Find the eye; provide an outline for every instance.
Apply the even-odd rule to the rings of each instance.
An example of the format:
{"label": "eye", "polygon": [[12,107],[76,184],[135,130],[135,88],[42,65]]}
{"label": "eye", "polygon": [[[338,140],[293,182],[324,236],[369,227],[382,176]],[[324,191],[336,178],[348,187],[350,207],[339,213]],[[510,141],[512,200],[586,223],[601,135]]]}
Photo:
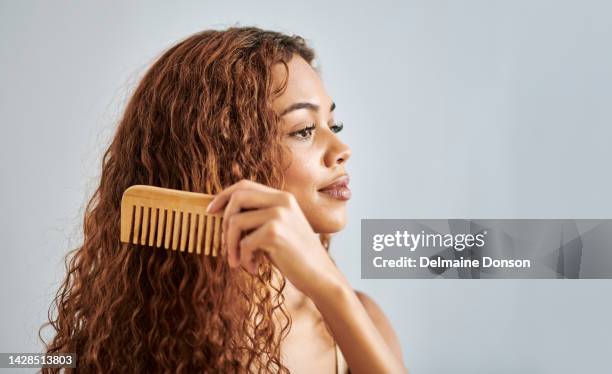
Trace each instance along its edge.
{"label": "eye", "polygon": [[342,131],[343,127],[344,127],[343,122],[337,121],[339,122],[336,122],[330,127],[334,133],[338,133],[338,132]]}
{"label": "eye", "polygon": [[[311,124],[311,125],[300,130],[289,134],[289,136],[295,137],[299,140],[304,141],[310,139],[312,135],[316,128],[316,124]],[[338,133],[338,132],[342,131],[343,127],[344,127],[343,122],[338,121],[333,124],[330,128],[334,133]]]}
{"label": "eye", "polygon": [[312,136],[312,132],[315,130],[316,126],[315,124],[311,124],[310,126],[303,128],[304,129],[289,134],[290,136],[298,138],[300,140],[307,140]]}

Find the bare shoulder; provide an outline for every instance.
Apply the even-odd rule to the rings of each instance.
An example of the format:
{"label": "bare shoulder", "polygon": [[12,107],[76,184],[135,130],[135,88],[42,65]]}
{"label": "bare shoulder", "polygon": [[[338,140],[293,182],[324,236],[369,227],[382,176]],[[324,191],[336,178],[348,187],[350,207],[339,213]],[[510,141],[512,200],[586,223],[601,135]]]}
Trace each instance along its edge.
{"label": "bare shoulder", "polygon": [[391,324],[381,308],[378,305],[370,296],[363,292],[355,290],[355,292],[368,314],[386,342],[395,355],[403,362],[402,356],[402,352],[398,337],[393,329]]}

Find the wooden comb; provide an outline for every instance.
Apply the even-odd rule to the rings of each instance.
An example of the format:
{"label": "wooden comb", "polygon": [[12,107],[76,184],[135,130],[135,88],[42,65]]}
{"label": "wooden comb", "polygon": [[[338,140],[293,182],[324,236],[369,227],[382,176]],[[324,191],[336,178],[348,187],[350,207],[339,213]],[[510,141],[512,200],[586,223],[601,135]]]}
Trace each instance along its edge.
{"label": "wooden comb", "polygon": [[191,192],[146,185],[132,185],[124,191],[121,202],[121,218],[120,241],[126,243],[145,245],[165,248],[171,250],[186,251],[192,253],[216,256],[220,252],[222,213],[212,214],[206,213],[206,209],[215,196],[210,194]]}

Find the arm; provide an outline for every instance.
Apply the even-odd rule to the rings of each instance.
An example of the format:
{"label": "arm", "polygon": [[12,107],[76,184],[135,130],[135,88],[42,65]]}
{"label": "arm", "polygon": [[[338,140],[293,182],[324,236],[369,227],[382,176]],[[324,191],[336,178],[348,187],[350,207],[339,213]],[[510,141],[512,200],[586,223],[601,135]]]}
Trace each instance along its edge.
{"label": "arm", "polygon": [[389,321],[380,307],[376,304],[374,300],[364,293],[359,291],[355,291],[359,299],[386,342],[397,358],[403,363],[403,357],[400,343],[398,338]]}
{"label": "arm", "polygon": [[351,373],[408,373],[403,363],[399,342],[390,324],[381,309],[369,297],[362,293],[355,293],[345,279],[340,282],[330,282],[327,286],[323,286],[319,292],[311,297],[330,327],[351,369]]}
{"label": "arm", "polygon": [[[258,263],[254,253],[261,251],[265,253],[295,287],[311,298],[325,319],[338,343],[353,373],[408,373],[402,361],[398,343],[387,320],[376,304],[363,295],[362,303],[320,242],[319,236],[312,229],[293,194],[247,180],[243,180],[218,193],[208,207],[209,214],[224,207],[223,217],[222,240],[230,268],[242,267],[253,275],[257,275]],[[243,232],[251,232],[241,238]]]}

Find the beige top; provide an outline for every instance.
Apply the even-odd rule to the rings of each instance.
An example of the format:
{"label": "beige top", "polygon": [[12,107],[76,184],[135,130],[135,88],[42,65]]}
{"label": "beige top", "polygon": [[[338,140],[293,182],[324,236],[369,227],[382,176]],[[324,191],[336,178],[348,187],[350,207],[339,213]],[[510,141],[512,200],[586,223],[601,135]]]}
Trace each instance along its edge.
{"label": "beige top", "polygon": [[339,374],[348,374],[349,370],[348,365],[339,347],[336,343],[335,345],[336,361],[336,373]]}

